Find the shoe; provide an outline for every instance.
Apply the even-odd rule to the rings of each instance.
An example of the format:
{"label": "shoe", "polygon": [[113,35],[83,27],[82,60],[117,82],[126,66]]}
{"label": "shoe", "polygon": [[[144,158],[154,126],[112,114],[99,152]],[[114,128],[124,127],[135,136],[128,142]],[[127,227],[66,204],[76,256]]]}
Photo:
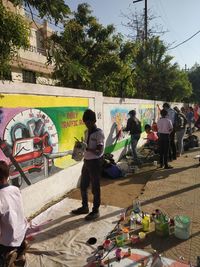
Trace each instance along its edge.
{"label": "shoe", "polygon": [[93,211],[89,213],[85,218],[85,220],[87,220],[88,221],[97,219],[100,215],[98,211],[96,212],[97,211]]}
{"label": "shoe", "polygon": [[168,165],[163,168],[165,169],[173,169],[173,167],[169,165]]}
{"label": "shoe", "polygon": [[4,266],[10,267],[14,267],[15,265],[14,264],[17,258],[17,253],[15,248],[14,250],[13,250],[8,253],[7,252],[6,259],[6,265]]}
{"label": "shoe", "polygon": [[79,208],[71,211],[71,213],[75,215],[88,214],[89,212],[89,208],[87,207],[83,207],[83,206]]}
{"label": "shoe", "polygon": [[25,266],[26,262],[26,258],[25,255],[21,255],[21,256],[17,258],[15,262],[15,266]]}

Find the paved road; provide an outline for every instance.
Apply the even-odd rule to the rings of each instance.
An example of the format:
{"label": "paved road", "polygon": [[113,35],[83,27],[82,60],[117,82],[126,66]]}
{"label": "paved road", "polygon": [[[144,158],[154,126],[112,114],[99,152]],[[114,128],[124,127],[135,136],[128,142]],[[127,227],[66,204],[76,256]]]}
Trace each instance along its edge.
{"label": "paved road", "polygon": [[143,246],[147,249],[150,247],[159,251],[163,255],[173,259],[177,259],[184,258],[185,261],[196,265],[197,256],[200,256],[200,165],[197,159],[193,159],[195,155],[200,154],[200,148],[190,151],[171,163],[174,168],[170,170],[162,170],[158,169],[152,176],[146,185],[144,194],[139,197],[142,203],[143,210],[150,212],[158,208],[167,213],[170,217],[174,217],[176,215],[186,215],[190,217],[192,222],[191,225],[191,237],[187,240],[179,240],[173,236],[166,238],[160,238],[155,236],[155,233],[150,234]]}

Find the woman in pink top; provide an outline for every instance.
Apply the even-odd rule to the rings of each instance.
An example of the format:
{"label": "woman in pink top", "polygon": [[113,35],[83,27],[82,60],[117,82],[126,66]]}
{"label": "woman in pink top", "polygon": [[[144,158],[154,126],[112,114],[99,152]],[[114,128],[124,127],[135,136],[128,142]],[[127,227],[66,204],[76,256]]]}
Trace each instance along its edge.
{"label": "woman in pink top", "polygon": [[147,143],[151,143],[149,144],[153,143],[152,144],[158,141],[158,136],[156,132],[152,131],[152,129],[150,125],[148,124],[146,124],[145,127],[145,131],[147,134]]}

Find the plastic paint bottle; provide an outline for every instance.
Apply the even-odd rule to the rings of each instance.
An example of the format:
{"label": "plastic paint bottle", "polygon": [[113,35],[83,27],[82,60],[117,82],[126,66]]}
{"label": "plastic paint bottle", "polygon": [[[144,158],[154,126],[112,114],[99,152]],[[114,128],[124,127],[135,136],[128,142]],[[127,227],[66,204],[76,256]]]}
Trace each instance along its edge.
{"label": "plastic paint bottle", "polygon": [[148,231],[149,231],[150,226],[150,222],[148,217],[146,216],[144,216],[143,220],[142,218],[142,223],[143,231],[147,232]]}

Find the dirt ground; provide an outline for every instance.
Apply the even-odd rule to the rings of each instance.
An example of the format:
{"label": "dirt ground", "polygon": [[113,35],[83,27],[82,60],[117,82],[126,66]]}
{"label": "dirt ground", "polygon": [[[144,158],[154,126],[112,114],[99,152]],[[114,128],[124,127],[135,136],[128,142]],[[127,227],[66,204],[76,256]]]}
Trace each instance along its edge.
{"label": "dirt ground", "polygon": [[[127,176],[128,177],[122,177],[114,180],[107,178],[103,178],[102,176],[101,183],[101,204],[104,205],[110,205],[119,207],[123,208],[127,208],[128,206],[132,205],[133,200],[135,200],[139,195],[144,193],[145,187],[145,185],[152,175],[155,170],[155,167],[151,165],[152,166],[145,166],[141,167],[139,171],[137,173],[133,173]],[[76,199],[81,199],[80,191],[79,188],[73,190],[67,194],[67,198],[68,197]],[[91,190],[89,190],[89,200],[91,203],[93,198],[92,195]]]}

